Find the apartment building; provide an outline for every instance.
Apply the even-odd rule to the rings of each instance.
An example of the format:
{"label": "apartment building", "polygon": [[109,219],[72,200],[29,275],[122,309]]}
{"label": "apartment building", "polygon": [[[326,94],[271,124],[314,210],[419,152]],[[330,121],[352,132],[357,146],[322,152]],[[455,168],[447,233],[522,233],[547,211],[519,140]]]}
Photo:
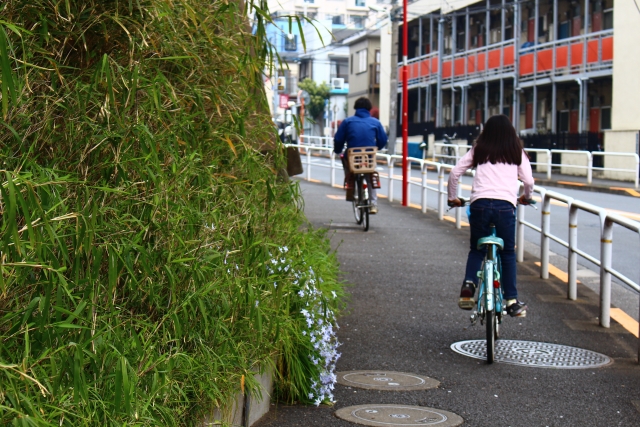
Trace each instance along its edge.
{"label": "apartment building", "polygon": [[[640,120],[635,101],[640,95],[640,9],[633,0],[614,0],[605,0],[461,0],[454,2],[419,0],[410,5],[408,50],[409,124],[434,122],[436,127],[482,124],[490,115],[501,113],[509,116],[520,134],[566,133],[570,134],[593,133],[611,151],[637,152]],[[401,39],[398,52],[403,52]]]}

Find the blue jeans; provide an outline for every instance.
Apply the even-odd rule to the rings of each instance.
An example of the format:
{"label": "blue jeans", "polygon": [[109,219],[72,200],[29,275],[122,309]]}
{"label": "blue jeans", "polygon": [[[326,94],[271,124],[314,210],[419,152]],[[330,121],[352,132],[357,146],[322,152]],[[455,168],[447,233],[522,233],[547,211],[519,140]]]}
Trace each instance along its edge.
{"label": "blue jeans", "polygon": [[469,219],[471,232],[470,245],[465,275],[465,280],[470,280],[477,285],[478,280],[477,273],[480,269],[487,249],[477,250],[477,243],[479,239],[490,235],[490,224],[494,223],[496,230],[496,235],[504,240],[504,247],[500,253],[502,268],[502,284],[504,299],[517,299],[516,276],[515,233],[515,207],[509,202],[497,199],[480,199],[473,202],[470,207],[470,215]]}

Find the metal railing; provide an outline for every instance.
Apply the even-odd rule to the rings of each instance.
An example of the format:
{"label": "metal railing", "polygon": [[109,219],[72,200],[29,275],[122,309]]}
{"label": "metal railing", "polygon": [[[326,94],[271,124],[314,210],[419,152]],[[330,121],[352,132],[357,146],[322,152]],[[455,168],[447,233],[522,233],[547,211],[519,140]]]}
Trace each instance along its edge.
{"label": "metal railing", "polygon": [[[636,233],[640,240],[640,223],[598,207],[536,185],[533,191],[541,196],[541,227],[525,220],[525,209],[517,209],[516,242],[516,257],[519,263],[524,260],[524,231],[527,227],[540,233],[540,278],[549,279],[550,242],[554,241],[568,249],[568,274],[567,295],[570,300],[577,300],[577,261],[578,255],[600,267],[600,325],[606,328],[610,328],[611,292],[611,283],[613,276],[636,292],[640,292],[640,279],[636,282],[614,269],[612,265],[613,233],[614,223]],[[445,182],[445,170],[450,170],[454,166],[427,160],[409,157],[408,165],[419,164],[422,176],[420,180],[409,179],[408,200],[411,200],[411,189],[416,186],[421,192],[421,211],[427,213],[428,190],[435,192],[437,197],[437,214],[439,220],[443,220],[447,202],[447,194]],[[341,162],[336,162],[336,157],[331,148],[306,145],[290,145],[301,150],[301,154],[305,157],[306,179],[311,180],[312,167],[330,168],[330,185],[336,186],[335,170],[343,170]],[[601,226],[600,259],[578,248],[578,211],[588,212],[599,217]],[[567,241],[551,233],[551,200],[566,204],[568,208],[569,240]],[[395,164],[402,161],[402,156],[377,153],[377,158],[388,169],[388,201],[394,201],[394,181],[402,181],[402,176],[393,174]],[[329,154],[330,161],[328,165],[312,163],[311,158],[313,151]],[[438,175],[437,186],[428,186],[427,171],[429,167],[434,168]],[[455,209],[455,225],[459,230],[462,225],[462,209]],[[640,364],[640,340],[638,346],[638,360]],[[458,197],[461,193],[461,185],[458,185]]]}
{"label": "metal railing", "polygon": [[[640,165],[640,156],[635,153],[603,152],[596,152],[573,150],[540,149],[524,148],[527,153],[546,154],[546,162],[531,162],[532,165],[542,165],[546,167],[547,179],[551,179],[553,167],[559,167],[580,169],[585,170],[585,174],[587,178],[587,183],[592,184],[593,170],[602,171],[607,171],[627,173],[634,175],[634,184],[636,189],[639,189]],[[613,157],[625,157],[633,159],[635,163],[635,168],[628,168],[598,167],[593,165],[593,160],[594,156]],[[567,154],[584,156],[585,160],[584,164],[567,164],[562,162],[558,163],[553,163],[553,154]]]}
{"label": "metal railing", "polygon": [[[549,279],[549,270],[550,242],[554,241],[568,249],[568,272],[567,295],[568,299],[577,300],[577,260],[579,255],[600,268],[600,314],[599,319],[600,325],[606,328],[610,328],[611,290],[612,275],[633,290],[640,293],[640,280],[636,282],[614,269],[612,265],[613,235],[613,226],[616,224],[634,232],[640,237],[640,223],[623,217],[615,213],[609,212],[605,209],[535,185],[534,192],[539,194],[542,200],[541,207],[541,226],[538,227],[525,219],[525,209],[518,209],[516,233],[517,261],[522,262],[524,258],[524,228],[527,227],[540,233],[540,261],[541,267],[540,276],[544,279]],[[598,216],[600,221],[600,259],[578,248],[578,211],[586,212]],[[568,208],[568,215],[569,237],[568,242],[551,233],[551,203],[552,199],[565,204]],[[638,360],[640,363],[640,342],[638,352]]]}

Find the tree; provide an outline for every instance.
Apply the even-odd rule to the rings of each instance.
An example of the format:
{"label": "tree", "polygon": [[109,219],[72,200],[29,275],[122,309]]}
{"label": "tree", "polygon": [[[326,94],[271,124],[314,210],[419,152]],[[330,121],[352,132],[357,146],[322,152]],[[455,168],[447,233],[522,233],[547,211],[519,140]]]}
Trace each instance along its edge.
{"label": "tree", "polygon": [[312,119],[317,122],[321,122],[323,113],[325,108],[325,100],[329,99],[330,92],[330,88],[328,84],[324,82],[318,85],[316,82],[308,78],[307,78],[298,84],[300,89],[305,90],[310,96],[310,101],[309,105],[305,105],[305,110]]}

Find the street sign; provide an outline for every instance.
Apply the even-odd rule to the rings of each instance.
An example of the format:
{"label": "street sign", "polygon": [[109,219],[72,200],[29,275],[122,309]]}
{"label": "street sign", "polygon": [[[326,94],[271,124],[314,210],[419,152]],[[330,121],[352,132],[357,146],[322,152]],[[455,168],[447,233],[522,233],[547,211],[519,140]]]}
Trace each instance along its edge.
{"label": "street sign", "polygon": [[310,95],[305,91],[303,90],[299,92],[298,100],[300,101],[301,99],[304,100],[304,104],[308,105],[310,102]]}
{"label": "street sign", "polygon": [[289,100],[289,95],[281,94],[279,96],[279,107],[285,109],[289,108],[288,104]]}

